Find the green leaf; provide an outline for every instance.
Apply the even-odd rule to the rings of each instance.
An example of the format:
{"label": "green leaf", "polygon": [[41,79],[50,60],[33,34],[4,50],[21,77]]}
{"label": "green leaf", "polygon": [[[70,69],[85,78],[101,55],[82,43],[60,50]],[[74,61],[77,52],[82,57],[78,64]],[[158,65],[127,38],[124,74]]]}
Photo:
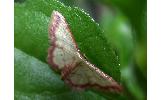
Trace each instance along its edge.
{"label": "green leaf", "polygon": [[91,99],[96,100],[101,99],[105,100],[104,98],[92,92],[88,91],[75,91],[68,88],[61,79],[60,76],[53,72],[47,64],[42,62],[39,60],[15,48],[15,52],[14,56],[15,63],[14,68],[15,66],[14,74],[15,72],[15,99],[18,100],[48,100],[46,99],[53,100],[64,100],[66,96],[66,100],[87,100]]}
{"label": "green leaf", "polygon": [[48,27],[49,17],[48,17],[44,14],[40,12],[32,11],[27,10],[24,6],[23,8],[24,5],[17,5],[16,3],[15,8],[15,15],[14,19],[15,23],[14,25],[15,27],[14,32],[15,42],[14,40],[15,47],[20,49],[25,52],[45,62],[46,62],[47,50],[48,46],[49,48],[48,39]]}
{"label": "green leaf", "polygon": [[[87,57],[87,59],[109,75],[119,82],[120,82],[120,77],[119,62],[116,54],[115,51],[107,39],[104,35],[102,31],[99,27],[97,23],[87,14],[82,10],[78,8],[74,8],[68,7],[57,1],[53,0],[26,0],[25,2],[20,4],[16,3],[15,4],[15,15],[14,19],[15,23],[14,31],[15,41],[15,47],[26,53],[28,55],[32,56],[37,59],[43,62],[43,63],[47,63],[46,61],[48,46],[49,48],[48,37],[48,25],[50,17],[51,14],[53,10],[56,10],[62,13],[65,17],[70,27],[70,29],[73,34],[77,44],[82,53]],[[42,88],[36,88],[36,86],[32,86],[37,90],[42,89],[43,85]],[[23,77],[22,78],[25,82],[26,78]],[[25,94],[21,93],[19,93],[23,96]],[[26,62],[26,59],[22,61]],[[34,94],[32,94],[28,96],[32,96]],[[27,85],[25,88],[29,87]],[[45,72],[48,73],[48,70]],[[64,87],[62,90],[64,91]],[[48,94],[46,95],[50,95],[52,94]],[[14,77],[17,78],[17,76]],[[16,82],[15,85],[17,84]]]}
{"label": "green leaf", "polygon": [[31,55],[37,57],[43,61],[46,62],[46,58],[48,45],[48,27],[49,19],[50,15],[53,10],[57,10],[59,11],[65,16],[76,41],[82,53],[84,53],[87,58],[94,64],[107,73],[119,82],[120,80],[120,75],[119,64],[117,56],[115,53],[114,49],[112,47],[106,39],[103,33],[97,24],[93,21],[91,17],[87,15],[84,11],[79,9],[80,8],[73,8],[67,7],[60,3],[55,1],[56,0],[47,0],[49,1],[44,0],[40,2],[42,0],[36,0],[32,1],[28,0],[28,2],[22,6],[16,5],[15,8],[15,45],[16,47],[21,49]]}

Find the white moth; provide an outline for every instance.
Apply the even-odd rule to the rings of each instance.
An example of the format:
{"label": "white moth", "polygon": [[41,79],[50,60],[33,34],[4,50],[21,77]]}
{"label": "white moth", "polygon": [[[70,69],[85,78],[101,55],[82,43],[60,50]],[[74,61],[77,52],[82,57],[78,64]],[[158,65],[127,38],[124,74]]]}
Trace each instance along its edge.
{"label": "white moth", "polygon": [[65,19],[62,15],[62,14],[57,11],[53,11],[49,27],[49,36],[51,45],[48,51],[48,63],[55,69],[61,71],[61,74],[62,78],[66,83],[75,88],[85,89],[86,88],[93,88],[106,91],[113,91],[120,92],[122,87],[109,76],[96,67],[87,60],[81,53],[77,47],[77,45],[75,41],[67,23]]}

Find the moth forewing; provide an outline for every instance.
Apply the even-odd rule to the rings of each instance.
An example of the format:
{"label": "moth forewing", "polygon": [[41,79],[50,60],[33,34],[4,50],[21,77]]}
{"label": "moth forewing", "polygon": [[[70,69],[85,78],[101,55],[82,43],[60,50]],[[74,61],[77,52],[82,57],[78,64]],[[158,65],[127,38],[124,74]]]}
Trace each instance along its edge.
{"label": "moth forewing", "polygon": [[51,21],[49,25],[49,37],[51,44],[51,45],[48,51],[48,60],[49,64],[51,64],[54,68],[58,70],[62,70],[65,66],[72,65],[73,65],[78,58],[77,54],[77,50],[76,45],[71,35],[71,32],[69,30],[68,25],[65,20],[65,19],[59,12],[55,11],[54,10],[51,17]]}

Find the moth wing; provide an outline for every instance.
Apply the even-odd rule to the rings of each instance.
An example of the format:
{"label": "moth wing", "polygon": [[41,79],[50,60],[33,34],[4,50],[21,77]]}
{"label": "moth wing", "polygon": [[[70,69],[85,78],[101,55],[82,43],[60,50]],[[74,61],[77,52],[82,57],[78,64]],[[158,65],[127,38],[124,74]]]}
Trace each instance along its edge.
{"label": "moth wing", "polygon": [[53,11],[51,18],[50,24],[49,27],[49,35],[51,46],[48,51],[48,63],[54,67],[54,68],[58,70],[62,70],[65,66],[74,65],[77,61],[79,59],[77,55],[77,47],[74,40],[72,35],[70,31],[67,23],[65,19],[59,12],[55,11]]}
{"label": "moth wing", "polygon": [[113,78],[109,76],[101,71],[97,68],[87,62],[88,63],[80,62],[72,71],[65,79],[64,77],[65,82],[66,82],[72,86],[72,87],[81,89],[88,88],[92,87],[93,88],[106,91],[111,91],[120,92],[121,90],[121,86],[116,83],[118,82],[116,82],[112,79]]}
{"label": "moth wing", "polygon": [[95,67],[84,59],[83,55],[82,57],[81,55],[77,49],[77,46],[70,31],[67,23],[65,19],[59,12],[55,11],[52,14],[50,23],[49,28],[49,37],[51,45],[48,51],[48,63],[53,66],[56,70],[61,70],[62,74],[62,78],[72,86],[78,88],[86,88],[90,87],[99,88],[105,90],[114,91],[112,90],[117,91],[121,90],[120,86],[109,76],[105,74],[96,67]]}

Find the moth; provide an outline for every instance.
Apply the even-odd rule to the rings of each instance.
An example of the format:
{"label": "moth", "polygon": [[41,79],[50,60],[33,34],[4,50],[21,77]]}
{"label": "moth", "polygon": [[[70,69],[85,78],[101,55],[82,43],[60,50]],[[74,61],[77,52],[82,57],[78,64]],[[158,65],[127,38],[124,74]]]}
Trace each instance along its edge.
{"label": "moth", "polygon": [[49,26],[49,32],[50,46],[48,50],[48,63],[56,70],[61,72],[61,76],[65,83],[69,84],[72,87],[82,89],[92,88],[107,91],[113,91],[120,92],[122,89],[120,85],[111,77],[103,72],[93,64],[87,60],[78,48],[72,33],[71,32],[67,23],[66,20],[62,14],[57,11],[53,11],[52,15],[51,16],[51,20]]}

